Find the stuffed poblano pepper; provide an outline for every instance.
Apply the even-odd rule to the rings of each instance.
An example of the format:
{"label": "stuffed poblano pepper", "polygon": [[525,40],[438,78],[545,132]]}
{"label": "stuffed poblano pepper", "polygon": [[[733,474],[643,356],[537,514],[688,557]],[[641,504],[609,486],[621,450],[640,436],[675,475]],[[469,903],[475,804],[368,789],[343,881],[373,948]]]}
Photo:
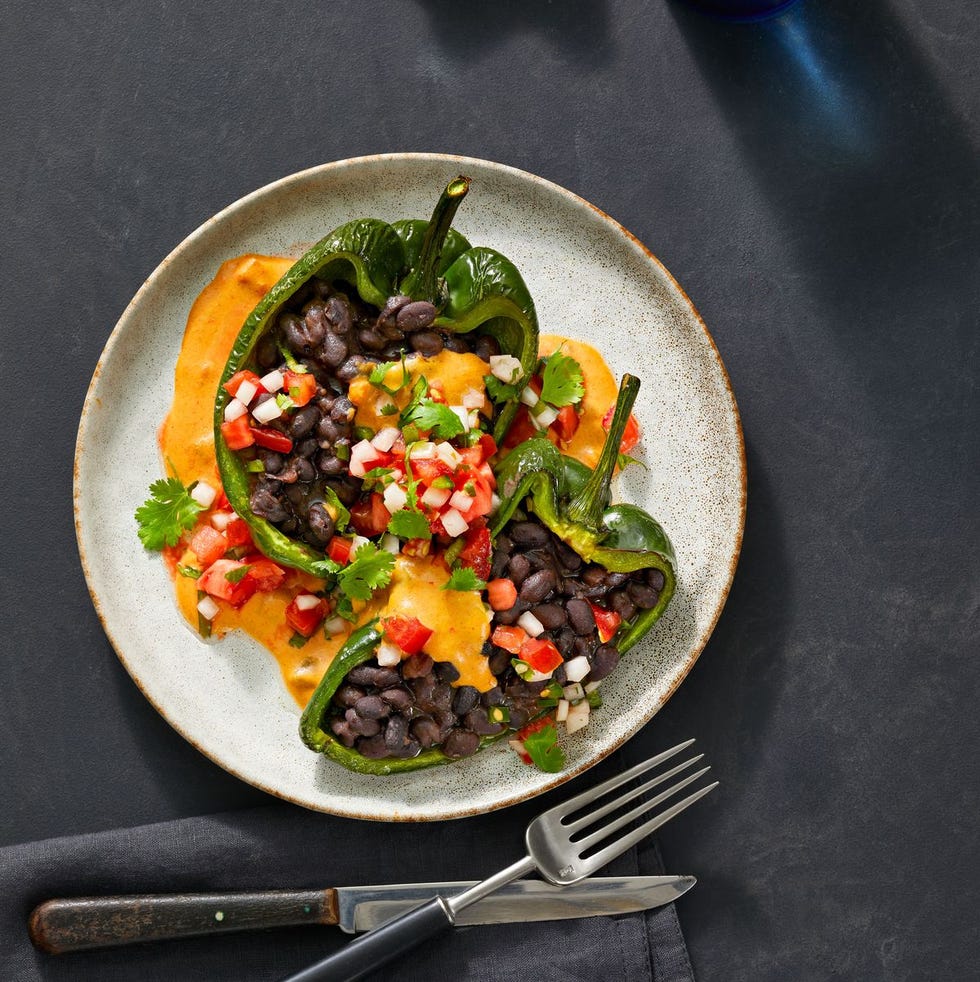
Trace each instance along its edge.
{"label": "stuffed poblano pepper", "polygon": [[[482,511],[456,501],[467,528],[490,507],[491,480],[476,474],[516,412],[516,401],[493,402],[485,384],[490,377],[503,383],[494,392],[508,391],[534,369],[538,332],[533,302],[516,267],[492,248],[474,247],[450,226],[470,182],[461,176],[448,184],[429,221],[357,219],[334,230],[295,263],[250,314],[240,332],[224,370],[215,403],[214,428],[217,459],[224,489],[232,508],[247,521],[253,540],[267,557],[320,577],[344,563],[354,536],[376,540],[387,532],[403,540],[463,532],[463,523],[435,524],[423,533],[411,476],[392,479],[408,443],[437,445]],[[397,490],[383,496],[392,482],[400,487],[419,518],[389,525],[391,517],[403,504]],[[480,444],[481,461],[471,460],[473,474],[460,473],[457,456]]]}
{"label": "stuffed poblano pepper", "polygon": [[[456,665],[430,656],[440,636],[418,624],[411,629],[381,609],[379,621],[353,634],[329,668],[302,716],[301,735],[309,747],[356,771],[377,774],[402,772],[469,756],[503,736],[526,758],[546,770],[560,770],[564,762],[556,738],[556,721],[572,732],[586,725],[591,710],[602,703],[598,684],[615,669],[621,655],[647,632],[665,608],[674,590],[673,552],[658,522],[634,505],[609,505],[609,491],[622,437],[638,387],[637,379],[625,378],[595,471],[560,453],[551,442],[541,437],[524,442],[507,457],[497,476],[502,499],[494,515],[492,556],[479,573],[487,581],[468,584],[481,590],[489,610],[482,653],[488,674],[461,679]],[[419,617],[427,620],[428,599],[418,594]],[[450,564],[455,560],[452,547],[443,556]]]}

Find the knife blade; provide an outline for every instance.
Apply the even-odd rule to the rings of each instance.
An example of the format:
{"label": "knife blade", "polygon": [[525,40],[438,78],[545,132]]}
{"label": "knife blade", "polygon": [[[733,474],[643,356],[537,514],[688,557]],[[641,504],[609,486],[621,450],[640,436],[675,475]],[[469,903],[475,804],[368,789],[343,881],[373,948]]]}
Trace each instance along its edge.
{"label": "knife blade", "polygon": [[[329,888],[325,890],[65,898],[49,900],[38,906],[29,917],[29,934],[36,947],[51,954],[254,929],[311,924],[331,925],[349,933],[368,931],[439,894],[447,897],[473,886],[476,881]],[[463,912],[456,923],[463,925],[522,922],[620,914],[653,908],[676,900],[696,883],[694,876],[635,876],[631,877],[596,877],[576,886],[560,888],[541,881],[515,881]]]}

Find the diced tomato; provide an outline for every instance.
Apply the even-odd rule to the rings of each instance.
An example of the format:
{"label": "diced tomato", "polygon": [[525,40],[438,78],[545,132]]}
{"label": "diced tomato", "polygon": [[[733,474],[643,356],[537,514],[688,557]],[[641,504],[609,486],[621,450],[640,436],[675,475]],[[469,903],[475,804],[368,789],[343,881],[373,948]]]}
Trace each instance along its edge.
{"label": "diced tomato", "polygon": [[604,609],[595,605],[590,602],[591,607],[598,630],[600,641],[604,643],[608,641],[614,636],[620,625],[622,618],[617,612]]}
{"label": "diced tomato", "polygon": [[255,443],[260,447],[282,453],[289,453],[293,448],[293,440],[280,431],[270,427],[253,425],[251,428]]}
{"label": "diced tomato", "polygon": [[284,388],[289,397],[297,407],[302,407],[309,403],[315,395],[317,386],[315,377],[310,373],[300,373],[287,370],[283,373],[284,377]]}
{"label": "diced tomato", "polygon": [[504,611],[512,609],[517,599],[517,589],[513,581],[507,578],[498,578],[487,582],[488,601],[491,608],[496,611]]}
{"label": "diced tomato", "polygon": [[533,720],[516,733],[517,738],[523,742],[527,737],[541,730],[554,723],[554,719],[550,715],[546,715]]}
{"label": "diced tomato", "polygon": [[326,599],[320,598],[315,606],[302,610],[297,603],[297,598],[294,598],[287,607],[285,613],[286,621],[293,630],[307,638],[313,634],[325,618],[328,608]]}
{"label": "diced tomato", "polygon": [[[241,607],[255,592],[257,588],[255,581],[246,575],[236,573],[247,564],[236,560],[218,559],[207,568],[197,582],[199,588],[213,597],[224,600],[234,607]],[[234,582],[228,579],[228,573],[237,578],[240,574],[242,578]]]}
{"label": "diced tomato", "polygon": [[202,525],[194,534],[190,543],[190,547],[197,557],[202,567],[206,568],[222,557],[230,547],[226,536],[209,525]]}
{"label": "diced tomato", "polygon": [[528,638],[521,647],[519,653],[520,659],[525,662],[536,672],[548,675],[563,663],[562,655],[552,641],[546,639]]}
{"label": "diced tomato", "polygon": [[529,638],[523,628],[516,626],[498,625],[494,630],[490,640],[493,644],[515,655],[519,654],[523,645]]}
{"label": "diced tomato", "polygon": [[414,617],[405,617],[395,616],[382,619],[381,623],[384,635],[387,639],[407,654],[413,655],[421,651],[434,632]]}
{"label": "diced tomato", "polygon": [[453,473],[453,468],[440,458],[414,458],[410,460],[413,477],[420,482],[428,487],[439,477],[451,477]]}
{"label": "diced tomato", "polygon": [[522,404],[519,408],[511,425],[508,429],[503,442],[503,448],[512,449],[534,436],[538,432],[534,424],[531,420],[528,408]]}
{"label": "diced tomato", "polygon": [[437,382],[432,382],[429,386],[428,398],[435,403],[447,404],[447,401],[441,385]]}
{"label": "diced tomato", "polygon": [[[640,441],[641,433],[638,422],[633,414],[631,414],[627,422],[620,445],[620,453],[628,454],[636,445]],[[615,407],[613,406],[607,411],[602,420],[602,426],[607,432],[611,423]]]}
{"label": "diced tomato", "polygon": [[493,506],[493,493],[496,486],[495,478],[487,464],[481,464],[477,472],[471,475],[469,481],[463,484],[472,482],[474,493],[472,505],[462,513],[464,520],[472,525],[475,520],[489,513]]}
{"label": "diced tomato", "polygon": [[333,561],[341,565],[345,565],[348,563],[352,546],[352,540],[336,535],[331,538],[327,548],[327,555]]}
{"label": "diced tomato", "polygon": [[247,556],[244,562],[249,568],[246,576],[255,586],[256,592],[270,592],[279,588],[285,580],[286,576],[285,570],[271,560],[258,553]]}
{"label": "diced tomato", "polygon": [[252,541],[248,524],[241,517],[236,517],[229,522],[224,532],[225,537],[227,541],[227,548],[231,549],[242,546],[251,545]]}
{"label": "diced tomato", "polygon": [[351,509],[351,521],[358,533],[367,537],[375,537],[386,531],[391,514],[386,507],[381,494],[374,492],[368,498],[359,500]]}
{"label": "diced tomato", "polygon": [[260,378],[255,373],[248,370],[239,370],[224,384],[223,388],[232,396],[236,396],[239,388],[242,383],[246,381],[252,382],[256,387],[257,393],[266,392],[265,388],[261,385]]}
{"label": "diced tomato", "polygon": [[465,544],[459,555],[459,564],[471,568],[478,578],[485,580],[489,577],[491,569],[491,542],[489,530],[481,520],[480,523],[471,526],[465,534]]}
{"label": "diced tomato", "polygon": [[240,450],[254,444],[255,438],[249,423],[249,418],[247,414],[233,420],[223,422],[221,426],[221,434],[228,448],[232,450]]}
{"label": "diced tomato", "polygon": [[580,417],[573,405],[569,405],[564,407],[559,411],[558,416],[551,428],[557,437],[559,441],[566,443],[572,439],[578,429],[580,421]]}
{"label": "diced tomato", "polygon": [[227,496],[223,488],[221,488],[211,506],[213,510],[217,511],[228,510],[230,506]]}
{"label": "diced tomato", "polygon": [[535,373],[527,384],[539,397],[543,389],[543,381],[541,375]]}
{"label": "diced tomato", "polygon": [[482,449],[484,461],[488,460],[497,453],[498,448],[492,435],[488,433],[482,433],[478,442],[478,446]]}

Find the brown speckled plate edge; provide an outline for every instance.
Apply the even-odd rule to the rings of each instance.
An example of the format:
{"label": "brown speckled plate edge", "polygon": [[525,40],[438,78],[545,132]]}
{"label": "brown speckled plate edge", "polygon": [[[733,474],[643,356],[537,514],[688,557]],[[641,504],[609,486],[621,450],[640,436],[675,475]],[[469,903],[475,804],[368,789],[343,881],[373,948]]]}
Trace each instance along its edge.
{"label": "brown speckled plate edge", "polygon": [[[685,677],[706,644],[725,603],[738,558],[744,526],[746,491],[744,446],[738,412],[728,376],[712,338],[690,300],[655,256],[624,228],[585,200],[543,179],[504,165],[451,155],[410,153],[377,155],[327,164],[282,179],[239,200],[203,224],[162,262],[131,301],[109,339],[93,375],[81,417],[75,459],[74,516],[80,555],[93,603],[109,639],[130,675],[159,713],[204,754],[235,775],[269,793],[307,807],[354,818],[396,821],[438,820],[462,817],[505,807],[556,787],[604,759],[650,719]],[[438,787],[438,793],[408,802],[403,779],[373,778],[354,795],[344,792],[351,775],[327,761],[316,761],[291,733],[284,751],[313,759],[308,787],[286,786],[269,767],[256,769],[247,758],[235,757],[211,738],[208,719],[189,721],[162,689],[144,652],[132,651],[119,617],[127,584],[125,565],[104,570],[106,552],[93,547],[91,505],[94,477],[86,468],[88,437],[103,434],[95,417],[105,406],[104,371],[131,354],[120,350],[157,286],[208,237],[262,208],[303,193],[323,179],[339,174],[371,182],[380,173],[397,172],[401,181],[417,171],[425,201],[436,192],[428,174],[435,169],[443,182],[459,171],[477,177],[473,195],[457,223],[473,241],[493,246],[513,257],[529,280],[544,330],[583,335],[554,323],[534,281],[535,265],[528,265],[514,253],[535,231],[522,230],[511,251],[501,243],[500,227],[481,219],[479,198],[497,175],[505,187],[503,199],[515,186],[545,205],[564,202],[572,213],[588,212],[661,278],[699,335],[710,361],[719,430],[724,428],[728,473],[724,497],[728,503],[725,554],[715,556],[720,574],[694,631],[669,661],[660,688],[622,732],[607,735],[593,733],[589,744],[566,740],[570,766],[560,775],[541,775],[522,765],[508,750],[495,763],[496,778],[489,789],[483,776],[476,790],[463,781],[453,794],[456,779],[488,755],[416,774],[419,785]],[[313,240],[338,222],[326,221],[298,231],[294,224],[281,242],[263,243],[264,251],[282,251]],[[189,281],[178,304],[194,297],[216,271],[213,265],[189,275],[186,267],[175,274]],[[265,667],[265,684],[245,686],[247,697],[268,697],[279,670],[271,675]],[[172,363],[140,366],[165,380],[165,389],[172,375]],[[118,520],[119,534],[135,536],[130,511]],[[635,369],[630,358],[612,358],[615,370]],[[203,645],[185,632],[187,644],[196,643],[211,653],[219,646]],[[380,217],[393,219],[406,213],[398,210]],[[162,598],[175,615],[169,591]],[[184,325],[174,323],[177,344]],[[589,727],[602,726],[601,712]],[[160,565],[158,558],[143,556],[142,560]],[[602,348],[601,338],[585,337]],[[628,489],[623,497],[638,500]],[[157,421],[151,421],[151,442]]]}

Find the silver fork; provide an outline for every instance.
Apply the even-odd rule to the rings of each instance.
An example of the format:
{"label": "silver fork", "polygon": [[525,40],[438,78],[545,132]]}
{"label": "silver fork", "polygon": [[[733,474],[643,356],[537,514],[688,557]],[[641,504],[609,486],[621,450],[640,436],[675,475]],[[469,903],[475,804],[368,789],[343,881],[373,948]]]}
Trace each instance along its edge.
{"label": "silver fork", "polygon": [[[462,893],[446,898],[440,896],[347,944],[343,950],[288,978],[283,982],[353,982],[433,936],[453,926],[458,913],[514,879],[536,870],[553,885],[566,886],[579,882],[594,873],[715,788],[718,782],[705,786],[659,812],[634,829],[608,842],[611,836],[702,777],[711,768],[705,767],[683,778],[661,792],[623,812],[624,807],[680,774],[704,757],[700,754],[589,810],[605,796],[679,754],[694,743],[692,739],[651,758],[539,815],[529,824],[526,834],[527,855],[517,862]],[[614,817],[592,830],[596,823],[610,815]]]}

